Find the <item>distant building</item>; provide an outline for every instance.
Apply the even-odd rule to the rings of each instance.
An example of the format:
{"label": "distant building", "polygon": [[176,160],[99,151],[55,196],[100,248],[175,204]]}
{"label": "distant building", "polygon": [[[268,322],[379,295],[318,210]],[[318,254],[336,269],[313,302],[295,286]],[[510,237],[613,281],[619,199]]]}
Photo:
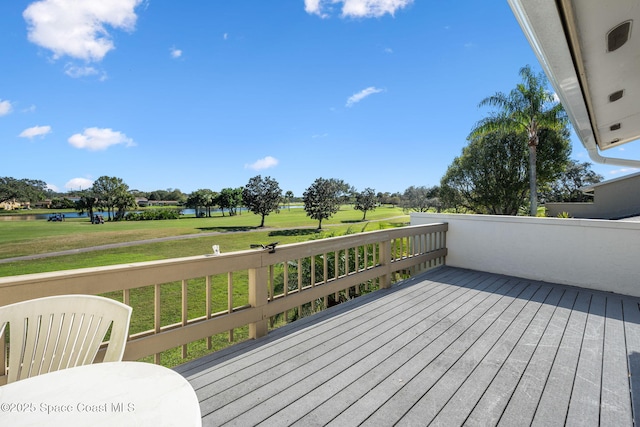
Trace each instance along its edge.
{"label": "distant building", "polygon": [[137,204],[141,207],[152,206],[175,206],[179,204],[178,201],[150,200],[149,200],[145,198],[136,198],[136,200]]}
{"label": "distant building", "polygon": [[[18,202],[14,199],[15,200],[7,201],[0,203],[0,208],[6,210],[12,210],[23,209],[23,204],[19,202]],[[27,206],[28,208],[28,203]]]}
{"label": "distant building", "polygon": [[588,194],[593,196],[593,202],[581,203],[545,203],[548,215],[554,217],[564,212],[568,213],[569,217],[578,218],[603,219],[618,219],[640,215],[640,172],[614,179],[601,182],[581,189],[583,193]]}

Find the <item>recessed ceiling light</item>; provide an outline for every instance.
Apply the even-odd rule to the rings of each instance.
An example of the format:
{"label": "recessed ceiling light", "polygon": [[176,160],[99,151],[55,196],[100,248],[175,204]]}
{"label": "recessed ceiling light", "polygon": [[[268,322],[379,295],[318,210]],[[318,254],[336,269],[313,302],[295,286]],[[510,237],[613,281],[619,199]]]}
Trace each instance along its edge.
{"label": "recessed ceiling light", "polygon": [[617,123],[610,126],[610,131],[620,130],[619,129],[621,128],[621,124],[619,123]]}
{"label": "recessed ceiling light", "polygon": [[612,52],[616,50],[625,44],[628,40],[630,36],[631,24],[631,20],[624,22],[611,30],[607,35],[607,48],[608,52]]}
{"label": "recessed ceiling light", "polygon": [[624,91],[623,90],[619,90],[609,95],[609,100],[610,102],[614,102],[622,98],[624,93]]}

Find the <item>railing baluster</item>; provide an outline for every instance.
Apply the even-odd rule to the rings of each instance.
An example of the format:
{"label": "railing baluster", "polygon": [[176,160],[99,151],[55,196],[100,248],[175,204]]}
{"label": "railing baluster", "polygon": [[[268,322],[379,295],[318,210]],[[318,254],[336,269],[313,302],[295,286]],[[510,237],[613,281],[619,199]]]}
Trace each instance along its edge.
{"label": "railing baluster", "polygon": [[[160,309],[161,303],[160,297],[161,293],[161,285],[157,283],[154,287],[154,331],[157,335],[161,329],[161,313]],[[161,353],[154,353],[154,364],[161,364]]]}
{"label": "railing baluster", "polygon": [[288,261],[284,261],[284,269],[283,278],[284,282],[283,287],[283,293],[286,297],[288,295],[289,277],[289,265]]}
{"label": "railing baluster", "polygon": [[[188,285],[187,280],[182,279],[182,284],[182,323],[181,321],[183,327],[187,325],[188,317]],[[185,359],[187,358],[187,351],[188,347],[187,344],[183,344],[182,349],[182,358]]]}
{"label": "railing baluster", "polygon": [[[231,314],[233,311],[233,273],[228,271],[227,276],[227,294],[228,298],[227,305],[227,313]],[[233,343],[234,339],[234,330],[232,327],[228,332],[228,341]]]}
{"label": "railing baluster", "polygon": [[[210,275],[207,275],[205,281],[205,299],[206,297],[205,306],[205,319],[211,319],[212,310],[211,301],[212,297],[211,290],[212,283],[212,279]],[[206,340],[207,344],[207,349],[210,350],[212,349],[212,337],[209,335]]]}

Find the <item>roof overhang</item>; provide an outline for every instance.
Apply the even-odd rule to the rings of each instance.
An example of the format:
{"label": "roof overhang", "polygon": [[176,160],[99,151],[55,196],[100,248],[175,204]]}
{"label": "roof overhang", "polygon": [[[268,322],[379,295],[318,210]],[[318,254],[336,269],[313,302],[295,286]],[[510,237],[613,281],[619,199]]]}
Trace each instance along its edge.
{"label": "roof overhang", "polygon": [[507,0],[513,11],[569,117],[577,135],[594,162],[635,167],[640,167],[640,160],[603,157],[599,152],[640,139],[640,26],[640,2],[633,0],[618,0],[611,2],[600,0]]}

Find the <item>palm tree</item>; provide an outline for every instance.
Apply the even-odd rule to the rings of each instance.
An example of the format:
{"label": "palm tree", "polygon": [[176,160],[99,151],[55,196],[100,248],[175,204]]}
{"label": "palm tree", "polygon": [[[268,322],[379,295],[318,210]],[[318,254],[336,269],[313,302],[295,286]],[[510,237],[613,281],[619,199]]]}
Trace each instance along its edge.
{"label": "palm tree", "polygon": [[509,131],[526,131],[528,138],[529,160],[530,216],[537,216],[537,191],[536,158],[537,148],[539,144],[540,131],[545,128],[557,131],[565,129],[568,123],[566,113],[553,94],[546,89],[547,81],[544,73],[534,74],[529,64],[519,70],[522,81],[508,95],[501,92],[482,100],[478,106],[492,106],[497,107],[501,110],[489,117],[481,120],[472,131],[471,136],[477,136],[500,130]]}
{"label": "palm tree", "polygon": [[293,192],[289,190],[288,192],[287,190],[284,197],[288,206],[289,211],[290,209],[291,200],[294,198],[294,194]]}

